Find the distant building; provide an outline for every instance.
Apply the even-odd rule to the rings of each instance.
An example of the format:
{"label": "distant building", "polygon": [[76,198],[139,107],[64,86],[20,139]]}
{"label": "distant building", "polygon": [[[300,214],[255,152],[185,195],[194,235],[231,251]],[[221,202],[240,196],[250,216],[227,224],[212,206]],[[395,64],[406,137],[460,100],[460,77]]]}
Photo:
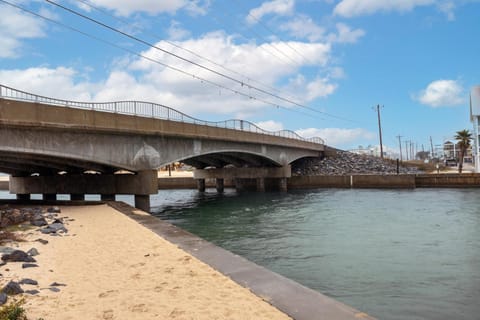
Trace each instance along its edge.
{"label": "distant building", "polygon": [[443,143],[443,154],[444,158],[449,159],[455,159],[458,157],[458,153],[459,149],[457,144],[448,140]]}
{"label": "distant building", "polygon": [[479,156],[480,152],[480,142],[479,144],[480,136],[479,128],[480,124],[480,86],[475,86],[471,89],[470,100],[470,119],[473,125],[473,135],[472,154],[475,165],[475,172],[480,172],[480,161]]}

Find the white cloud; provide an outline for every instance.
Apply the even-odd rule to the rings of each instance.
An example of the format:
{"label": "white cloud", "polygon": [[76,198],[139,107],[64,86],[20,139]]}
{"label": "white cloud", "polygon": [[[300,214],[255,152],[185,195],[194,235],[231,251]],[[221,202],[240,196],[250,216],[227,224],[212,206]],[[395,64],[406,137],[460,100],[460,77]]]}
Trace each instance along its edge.
{"label": "white cloud", "polygon": [[21,55],[22,40],[43,37],[45,36],[45,30],[46,26],[44,22],[30,15],[25,14],[14,8],[9,6],[0,4],[0,14],[2,18],[0,20],[0,58],[15,58]]}
{"label": "white cloud", "polygon": [[[206,11],[205,7],[208,6],[208,1],[204,4],[200,1],[178,0],[159,1],[157,0],[134,0],[136,1],[126,0],[121,1],[115,0],[89,0],[95,6],[99,6],[113,11],[117,14],[123,16],[128,16],[136,12],[144,12],[153,15],[161,13],[168,13],[173,14],[179,10],[184,9],[194,14],[202,14]],[[81,8],[85,8],[84,4]]]}
{"label": "white cloud", "polygon": [[346,43],[355,43],[357,42],[359,38],[363,37],[365,35],[365,31],[361,29],[357,29],[353,30],[347,25],[343,23],[337,23],[336,26],[337,30],[337,34],[330,34],[328,38],[331,42]]}
{"label": "white cloud", "polygon": [[294,9],[295,1],[293,0],[272,0],[274,1],[265,2],[259,7],[250,10],[249,14],[247,17],[247,23],[253,24],[262,19],[262,17],[268,14],[275,14],[284,16],[285,15],[289,15],[293,13]]}
{"label": "white cloud", "polygon": [[271,131],[274,132],[284,130],[283,124],[279,122],[272,120],[268,120],[266,121],[256,122],[255,125],[256,125],[260,128],[267,131]]}
{"label": "white cloud", "polygon": [[300,39],[307,39],[312,42],[320,40],[324,38],[325,30],[324,28],[317,25],[311,18],[307,16],[301,15],[286,23],[281,25],[280,28],[283,30],[288,31],[290,35]]}
{"label": "white cloud", "polygon": [[448,20],[450,21],[454,21],[455,19],[455,13],[454,11],[456,7],[454,1],[446,1],[438,4],[438,9],[445,14]]}
{"label": "white cloud", "polygon": [[190,32],[187,30],[182,28],[180,23],[176,21],[172,21],[168,31],[169,38],[173,40],[181,40],[186,38],[190,36]]}
{"label": "white cloud", "polygon": [[42,67],[38,68],[34,68],[10,70],[0,70],[0,83],[24,91],[44,96],[69,100],[86,101],[91,101],[91,93],[95,85],[86,83],[76,84],[74,78],[76,74],[75,70],[70,68],[60,67],[54,69]]}
{"label": "white cloud", "polygon": [[[269,110],[275,107],[263,101],[270,101],[281,106],[288,106],[288,103],[260,93],[248,85],[265,88],[272,87],[283,87],[281,96],[286,97],[290,93],[295,97],[301,97],[302,101],[297,98],[291,98],[300,103],[331,94],[337,86],[329,83],[328,78],[293,78],[297,81],[288,82],[289,77],[295,77],[302,66],[294,66],[275,59],[263,51],[261,46],[251,43],[235,44],[231,38],[222,33],[210,33],[201,38],[177,42],[180,46],[188,48],[200,55],[214,60],[219,64],[246,76],[242,85],[216,75],[154,49],[147,50],[144,55],[157,60],[236,91],[245,93],[247,97],[231,91],[210,85],[190,75],[183,74],[155,63],[134,57],[120,59],[112,65],[112,70],[104,79],[94,83],[88,82],[88,77],[74,69],[61,67],[55,68],[32,68],[24,70],[0,70],[0,82],[24,90],[44,95],[74,100],[110,101],[119,100],[140,100],[154,102],[173,107],[193,116],[204,117],[214,114],[234,117],[247,118],[264,110]],[[304,64],[322,67],[328,65],[330,60],[330,46],[319,43],[290,42],[289,44],[300,50],[307,59]],[[197,55],[187,57],[192,60],[241,80],[241,76],[199,59]],[[186,57],[187,53],[162,41],[156,45]],[[277,47],[286,46],[283,42],[276,42]]]}
{"label": "white cloud", "polygon": [[305,138],[318,137],[323,138],[328,146],[341,147],[347,145],[358,143],[362,143],[366,140],[370,140],[375,138],[375,134],[372,133],[365,129],[361,128],[346,129],[344,128],[308,128],[306,129],[302,129],[296,130],[296,133]]}
{"label": "white cloud", "polygon": [[397,11],[403,12],[411,10],[418,6],[424,6],[433,4],[437,1],[435,0],[364,0],[343,0],[334,7],[334,14],[348,18],[356,16],[367,15],[373,14],[380,11],[382,12]]}
{"label": "white cloud", "polygon": [[454,80],[438,80],[432,82],[414,98],[421,103],[432,107],[451,106],[461,105],[461,104],[465,103],[465,93],[463,88],[459,82]]}

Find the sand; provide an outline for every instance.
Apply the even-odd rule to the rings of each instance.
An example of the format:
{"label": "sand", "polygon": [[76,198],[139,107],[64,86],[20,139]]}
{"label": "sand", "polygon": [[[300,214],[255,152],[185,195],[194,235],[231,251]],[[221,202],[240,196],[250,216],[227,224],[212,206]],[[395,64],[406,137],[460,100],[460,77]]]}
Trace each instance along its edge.
{"label": "sand", "polygon": [[[10,263],[0,268],[2,285],[9,279],[31,278],[39,282],[38,286],[23,285],[23,289],[37,289],[41,292],[34,296],[26,295],[26,308],[30,319],[137,319],[290,319],[286,315],[241,286],[124,215],[105,205],[93,206],[63,207],[60,215],[73,219],[65,224],[69,231],[67,235],[54,237],[31,231],[27,238],[32,241],[20,244],[25,251],[35,246],[41,254],[36,257],[39,268],[21,269],[21,263]],[[54,281],[67,286],[57,286],[60,291],[55,293],[49,289]],[[33,241],[38,238],[46,239],[50,242],[45,245]]]}

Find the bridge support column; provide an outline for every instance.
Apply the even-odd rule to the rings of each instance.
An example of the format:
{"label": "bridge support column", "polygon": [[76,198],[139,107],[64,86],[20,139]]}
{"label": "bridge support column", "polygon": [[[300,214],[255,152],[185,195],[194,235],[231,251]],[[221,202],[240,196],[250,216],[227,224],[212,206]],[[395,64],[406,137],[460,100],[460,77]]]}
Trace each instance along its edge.
{"label": "bridge support column", "polygon": [[101,200],[104,201],[115,201],[115,194],[101,194]]}
{"label": "bridge support column", "polygon": [[150,196],[148,195],[135,195],[134,197],[135,207],[146,212],[149,212],[150,210]]}
{"label": "bridge support column", "polygon": [[106,201],[111,200],[115,200],[115,194],[121,194],[134,195],[140,199],[137,201],[143,210],[149,211],[149,195],[158,193],[158,179],[156,170],[146,170],[131,174],[72,174],[45,176],[11,177],[9,188],[12,194],[34,194],[39,193],[44,195],[44,200],[56,200],[56,194],[70,194],[73,200],[83,198],[85,194],[100,194],[102,200]]}
{"label": "bridge support column", "polygon": [[43,194],[43,200],[48,201],[56,201],[56,194],[46,193],[48,194]]}
{"label": "bridge support column", "polygon": [[84,201],[85,199],[85,195],[83,194],[70,194],[70,199],[73,201]]}
{"label": "bridge support column", "polygon": [[241,191],[245,190],[244,180],[243,182],[243,180],[239,178],[235,178],[234,181],[235,187],[237,191]]}
{"label": "bridge support column", "polygon": [[197,188],[199,192],[205,192],[206,187],[205,180],[206,179],[199,179],[195,180],[197,181]]}
{"label": "bridge support column", "polygon": [[283,192],[287,192],[287,178],[280,178],[279,181],[279,185],[278,183],[279,189],[279,191]]}
{"label": "bridge support column", "polygon": [[256,181],[256,190],[259,192],[265,192],[265,178],[257,178]]}
{"label": "bridge support column", "polygon": [[29,200],[31,199],[31,195],[29,194],[16,194],[16,199],[19,200]]}
{"label": "bridge support column", "polygon": [[222,193],[224,192],[224,179],[222,178],[216,178],[216,188],[217,192]]}

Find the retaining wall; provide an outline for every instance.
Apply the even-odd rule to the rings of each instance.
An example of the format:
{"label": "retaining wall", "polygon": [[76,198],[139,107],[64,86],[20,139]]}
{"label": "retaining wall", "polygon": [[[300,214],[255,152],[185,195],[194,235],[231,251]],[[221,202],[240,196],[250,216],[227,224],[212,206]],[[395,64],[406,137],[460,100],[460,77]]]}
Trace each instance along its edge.
{"label": "retaining wall", "polygon": [[461,188],[465,188],[472,187],[470,188],[480,187],[480,174],[471,173],[473,174],[429,174],[417,175],[415,178],[415,182],[417,187],[451,187],[453,188],[457,187]]}

